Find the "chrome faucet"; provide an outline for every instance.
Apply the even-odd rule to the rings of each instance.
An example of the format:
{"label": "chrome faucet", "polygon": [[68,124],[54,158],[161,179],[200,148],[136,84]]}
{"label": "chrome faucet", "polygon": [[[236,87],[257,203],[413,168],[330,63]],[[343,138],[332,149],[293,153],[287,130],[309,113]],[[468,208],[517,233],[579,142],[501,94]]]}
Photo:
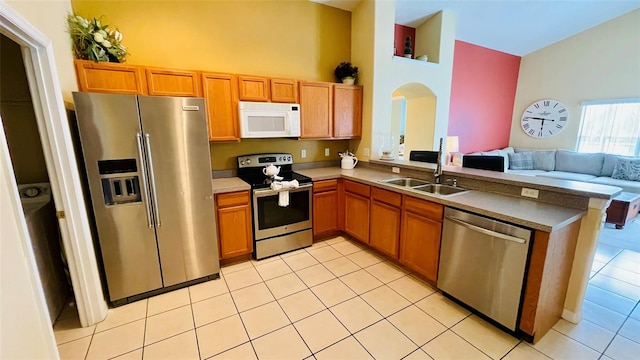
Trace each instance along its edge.
{"label": "chrome faucet", "polygon": [[442,169],[442,156],[443,138],[440,138],[438,154],[437,163],[436,170],[435,168],[434,175],[436,184],[440,184],[441,183]]}

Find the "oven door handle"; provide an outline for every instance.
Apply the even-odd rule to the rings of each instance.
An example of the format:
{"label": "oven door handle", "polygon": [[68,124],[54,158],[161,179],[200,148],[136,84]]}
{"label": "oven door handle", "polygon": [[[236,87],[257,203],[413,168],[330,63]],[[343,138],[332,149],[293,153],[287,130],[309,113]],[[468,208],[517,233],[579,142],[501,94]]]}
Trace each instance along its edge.
{"label": "oven door handle", "polygon": [[259,197],[261,197],[273,195],[283,191],[287,191],[292,192],[302,191],[312,187],[314,185],[312,184],[305,184],[295,188],[294,188],[278,190],[267,189],[263,190],[255,190],[254,192],[254,196]]}

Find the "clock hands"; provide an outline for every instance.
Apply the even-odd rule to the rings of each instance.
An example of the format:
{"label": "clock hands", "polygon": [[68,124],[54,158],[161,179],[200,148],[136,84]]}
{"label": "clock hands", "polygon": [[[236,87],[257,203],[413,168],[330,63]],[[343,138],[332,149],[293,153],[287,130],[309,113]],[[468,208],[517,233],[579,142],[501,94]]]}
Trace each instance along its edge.
{"label": "clock hands", "polygon": [[554,121],[556,120],[547,118],[533,117],[524,117],[524,119],[543,120],[542,121],[548,120],[546,121]]}

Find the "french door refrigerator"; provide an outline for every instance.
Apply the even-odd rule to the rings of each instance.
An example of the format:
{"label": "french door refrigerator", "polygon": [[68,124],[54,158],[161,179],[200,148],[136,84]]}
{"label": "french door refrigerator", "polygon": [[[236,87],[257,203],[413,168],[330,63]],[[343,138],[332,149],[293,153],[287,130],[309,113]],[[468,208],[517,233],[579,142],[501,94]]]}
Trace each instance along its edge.
{"label": "french door refrigerator", "polygon": [[176,287],[219,276],[219,264],[214,210],[209,147],[204,100],[200,98],[162,97],[74,92],[78,127],[108,290],[111,303],[117,305],[160,292],[168,287]]}

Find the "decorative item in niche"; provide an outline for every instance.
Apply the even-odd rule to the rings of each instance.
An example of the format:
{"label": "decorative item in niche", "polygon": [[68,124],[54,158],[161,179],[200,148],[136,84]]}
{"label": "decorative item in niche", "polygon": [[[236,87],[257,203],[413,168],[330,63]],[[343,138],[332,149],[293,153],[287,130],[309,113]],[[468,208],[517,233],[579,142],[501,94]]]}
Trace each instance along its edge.
{"label": "decorative item in niche", "polygon": [[411,38],[410,35],[409,37],[408,35],[405,39],[405,43],[404,56],[406,58],[412,58]]}
{"label": "decorative item in niche", "polygon": [[353,66],[350,62],[341,62],[336,68],[334,72],[336,79],[344,84],[353,85],[358,72],[358,68]]}
{"label": "decorative item in niche", "polygon": [[102,17],[99,19],[88,20],[78,15],[70,14],[67,17],[68,30],[71,38],[74,57],[78,59],[88,60],[92,60],[96,62],[114,62],[118,63],[125,62],[128,53],[126,47],[121,44],[122,39],[122,35],[117,28],[109,28],[109,26],[101,22]]}

